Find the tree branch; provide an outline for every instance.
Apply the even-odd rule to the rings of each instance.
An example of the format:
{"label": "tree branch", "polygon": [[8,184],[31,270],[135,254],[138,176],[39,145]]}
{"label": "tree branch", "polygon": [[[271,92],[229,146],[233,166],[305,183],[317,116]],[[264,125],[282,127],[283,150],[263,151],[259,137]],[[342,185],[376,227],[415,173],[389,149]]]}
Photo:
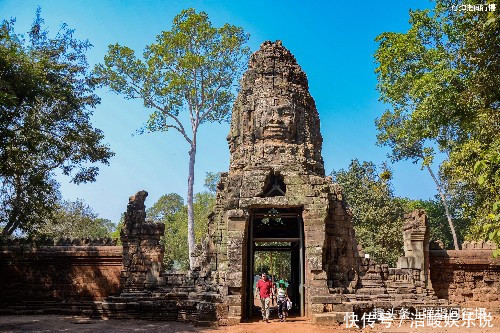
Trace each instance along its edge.
{"label": "tree branch", "polygon": [[201,110],[203,108],[205,100],[205,84],[204,80],[203,69],[200,69],[201,83],[201,100],[199,105],[198,108],[199,109]]}
{"label": "tree branch", "polygon": [[214,92],[211,99],[211,104],[209,108],[203,113],[199,119],[199,122],[197,123],[201,123],[212,110],[213,110],[215,98],[219,90],[222,86],[222,83],[221,82]]}
{"label": "tree branch", "polygon": [[445,211],[450,229],[452,234],[454,245],[455,250],[460,250],[459,246],[456,233],[455,230],[451,217],[448,206],[448,204],[443,191],[440,183],[432,170],[429,165],[426,165],[426,167],[431,176],[435,183],[439,194],[445,209]]}
{"label": "tree branch", "polygon": [[192,144],[192,140],[188,137],[182,124],[177,117],[172,114],[163,108],[156,106],[156,104],[152,102],[153,106],[154,106],[167,116],[172,118],[178,125],[178,126],[171,125],[167,125],[167,126],[171,126],[179,131],[184,137],[189,144]]}
{"label": "tree branch", "polygon": [[[143,93],[143,89],[135,83],[133,81],[130,75],[126,74],[127,76],[131,81],[130,83],[134,91],[140,96],[144,99],[146,99],[143,97],[148,97],[147,100],[151,105],[160,111],[167,116],[171,118],[176,122],[178,126],[172,125],[166,125],[167,127],[171,127],[176,129],[179,133],[181,133],[186,140],[189,144],[192,144],[192,140],[188,137],[182,124],[176,116],[169,112],[163,107],[162,107],[155,103],[153,99]],[[188,102],[189,104],[189,99]]]}
{"label": "tree branch", "polygon": [[167,128],[173,128],[175,129],[185,137],[189,144],[192,144],[192,140],[187,137],[182,129],[175,125],[168,125],[168,124],[164,126]]}

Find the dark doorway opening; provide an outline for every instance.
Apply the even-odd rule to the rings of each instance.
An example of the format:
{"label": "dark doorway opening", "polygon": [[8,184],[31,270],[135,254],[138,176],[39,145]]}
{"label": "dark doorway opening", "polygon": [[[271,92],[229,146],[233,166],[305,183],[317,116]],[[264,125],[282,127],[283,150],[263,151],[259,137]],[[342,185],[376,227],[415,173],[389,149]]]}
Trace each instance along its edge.
{"label": "dark doorway opening", "polygon": [[[249,259],[247,265],[247,308],[246,319],[260,318],[260,299],[255,293],[256,284],[262,272],[265,271],[276,285],[280,280],[285,281],[288,286],[287,291],[293,306],[289,312],[289,316],[304,316],[304,254],[303,223],[301,217],[302,210],[297,208],[268,208],[254,210],[251,215],[248,236],[248,247]],[[277,303],[275,298],[271,311],[271,317],[277,318]]]}

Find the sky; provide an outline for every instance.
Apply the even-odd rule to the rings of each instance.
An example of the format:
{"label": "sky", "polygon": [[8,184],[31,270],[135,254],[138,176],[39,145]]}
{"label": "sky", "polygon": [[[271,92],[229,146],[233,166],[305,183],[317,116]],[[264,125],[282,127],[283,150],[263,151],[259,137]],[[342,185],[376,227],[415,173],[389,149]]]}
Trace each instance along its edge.
{"label": "sky", "polygon": [[[218,26],[228,23],[242,27],[250,35],[249,46],[254,53],[265,40],[280,40],[295,56],[299,64],[308,76],[310,92],[314,99],[320,116],[323,141],[323,155],[326,173],[348,167],[353,158],[378,164],[387,161],[388,148],[377,146],[375,120],[388,107],[377,100],[374,56],[377,46],[374,37],[383,32],[406,32],[409,27],[409,9],[423,9],[433,5],[428,1],[361,1],[352,3],[344,1],[177,1],[61,0],[39,1],[0,0],[0,19],[16,18],[15,31],[19,33],[28,31],[38,5],[42,10],[42,14],[49,32],[56,33],[61,23],[67,23],[78,39],[88,39],[94,46],[87,54],[91,67],[102,61],[109,45],[117,43],[130,47],[140,55],[146,45],[151,44],[161,31],[170,30],[172,19],[183,9],[191,7],[207,13],[213,25]],[[138,100],[130,101],[105,89],[100,89],[101,104],[95,109],[92,118],[93,125],[104,131],[105,141],[115,153],[108,166],[101,166],[97,182],[79,185],[71,184],[69,178],[58,174],[57,178],[63,198],[69,200],[83,199],[101,217],[117,222],[126,208],[128,197],[143,189],[150,193],[145,205],[151,206],[161,195],[174,192],[186,197],[187,186],[188,143],[176,132],[137,135],[136,131],[144,124],[150,112]],[[229,152],[226,140],[229,124],[208,124],[200,126],[195,173],[195,192],[203,191],[205,172],[228,171]],[[429,174],[410,162],[399,162],[392,165],[394,194],[414,199],[427,199],[436,195],[436,188]]]}

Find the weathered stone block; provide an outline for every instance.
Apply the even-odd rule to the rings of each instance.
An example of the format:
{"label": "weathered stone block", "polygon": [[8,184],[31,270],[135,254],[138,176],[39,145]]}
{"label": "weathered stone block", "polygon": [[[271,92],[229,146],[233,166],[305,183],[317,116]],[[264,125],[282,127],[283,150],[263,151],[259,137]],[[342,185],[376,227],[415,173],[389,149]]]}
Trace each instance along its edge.
{"label": "weathered stone block", "polygon": [[317,304],[338,304],[342,303],[342,296],[340,295],[329,295],[327,296],[316,296],[312,297],[312,303]]}
{"label": "weathered stone block", "polygon": [[337,325],[344,322],[345,320],[345,313],[329,312],[331,313],[313,314],[312,319],[313,324],[319,325],[322,326],[332,326]]}

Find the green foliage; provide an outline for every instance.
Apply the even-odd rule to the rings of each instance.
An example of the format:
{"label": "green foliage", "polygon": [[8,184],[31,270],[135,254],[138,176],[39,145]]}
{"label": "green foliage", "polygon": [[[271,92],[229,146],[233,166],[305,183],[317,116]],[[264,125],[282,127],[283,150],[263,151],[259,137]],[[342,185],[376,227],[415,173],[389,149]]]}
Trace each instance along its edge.
{"label": "green foliage", "polygon": [[[439,240],[443,242],[444,246],[449,249],[453,249],[453,240],[451,232],[448,226],[444,207],[442,203],[439,199],[429,200],[412,200],[405,198],[396,198],[400,201],[404,208],[405,212],[410,212],[416,209],[423,209],[426,213],[429,223],[429,234],[431,242]],[[456,229],[458,238],[461,243],[464,239],[464,235],[467,231],[468,224],[469,220],[464,220],[460,215],[460,209],[452,206],[452,214]]]}
{"label": "green foliage", "polygon": [[356,159],[351,162],[347,170],[332,171],[332,176],[335,182],[339,183],[343,189],[343,194],[348,205],[353,213],[353,223],[357,239],[362,245],[364,251],[381,262],[394,265],[398,257],[403,254],[403,246],[402,229],[404,214],[404,208],[401,202],[394,197],[390,183],[391,173],[384,164],[381,175],[378,174],[378,169],[372,162],[365,162],[361,163]]}
{"label": "green foliage", "polygon": [[115,230],[111,233],[110,237],[115,241],[117,245],[122,245],[121,238],[121,230],[123,229],[125,221],[124,220],[124,214],[121,214],[120,220],[116,226]]}
{"label": "green foliage", "polygon": [[50,237],[54,239],[63,238],[76,238],[87,239],[106,238],[110,237],[116,226],[110,220],[99,218],[97,214],[87,205],[81,199],[74,202],[68,201],[64,201],[58,204],[52,217],[37,229],[37,238]]}
{"label": "green foliage", "polygon": [[190,114],[192,130],[194,134],[200,124],[207,121],[228,121],[231,104],[234,96],[231,90],[234,82],[242,71],[249,52],[248,48],[242,46],[248,41],[248,36],[241,28],[226,24],[220,28],[213,28],[205,12],[196,13],[195,9],[188,9],[175,16],[171,31],[164,31],[156,37],[156,43],[146,46],[142,59],[136,58],[134,50],[118,44],[110,45],[104,63],[96,66],[95,71],[103,84],[108,86],[117,93],[122,94],[129,99],[142,99],[145,106],[154,110],[144,128],[149,131],[166,131],[171,128],[178,131],[191,143],[193,138],[189,137],[178,117],[181,112],[187,108]]}
{"label": "green foliage", "polygon": [[[447,158],[440,166],[440,176],[442,184],[452,201],[459,202],[463,220],[471,220],[472,226],[468,232],[467,238],[484,239],[488,234],[487,217],[496,200],[494,190],[480,185],[473,171],[475,166],[485,153],[498,151],[500,144],[500,78],[498,50],[500,43],[500,23],[498,11],[489,12],[469,11],[452,11],[453,2],[448,0],[437,0],[434,9],[410,11],[410,29],[405,33],[385,32],[376,38],[380,44],[375,56],[377,64],[378,88],[382,101],[390,105],[391,110],[387,110],[377,122],[379,143],[392,147],[391,157],[393,161],[409,159],[415,162],[421,161],[424,168],[432,163],[436,149],[446,154]],[[492,169],[498,169],[498,161],[490,160]],[[483,3],[479,1],[465,1],[466,4]]]}
{"label": "green foliage", "polygon": [[220,172],[215,173],[213,172],[207,172],[206,174],[204,187],[211,193],[215,194],[217,189],[217,184],[219,183],[221,174]]}
{"label": "green foliage", "polygon": [[58,185],[54,179],[54,172],[57,168],[65,175],[70,176],[75,184],[94,181],[99,170],[93,163],[98,162],[107,163],[113,154],[106,145],[102,144],[103,134],[100,130],[93,128],[90,120],[91,110],[99,103],[99,99],[94,93],[94,77],[89,73],[85,53],[92,45],[87,41],[80,41],[73,38],[73,31],[63,24],[55,36],[50,38],[38,9],[26,42],[23,36],[14,32],[14,20],[1,22],[0,29],[0,159],[0,224],[3,228],[2,233],[5,237],[17,230],[29,235],[37,232],[41,222],[48,219],[54,210],[59,199]]}
{"label": "green foliage", "polygon": [[184,200],[179,194],[171,193],[161,196],[155,204],[147,210],[147,217],[154,222],[163,222],[167,220],[183,209],[184,205]]}
{"label": "green foliage", "polygon": [[[284,251],[276,251],[272,252],[262,251],[256,251],[254,257],[254,275],[260,275],[264,272],[268,274],[276,280],[278,277],[285,280],[290,281],[291,277],[291,257],[290,252]],[[258,244],[261,245],[266,245],[264,244]]]}
{"label": "green foliage", "polygon": [[500,255],[500,151],[499,147],[495,147],[496,149],[483,152],[480,160],[474,165],[474,172],[478,177],[478,183],[486,191],[491,194],[493,204],[485,212],[489,212],[485,220],[485,224],[476,224],[472,232],[476,232],[482,235],[487,234],[489,240],[495,242],[498,246],[494,253],[495,258]]}
{"label": "green foliage", "polygon": [[[187,207],[184,203],[182,197],[174,193],[162,196],[151,208],[147,209],[147,218],[157,222],[161,222],[165,223],[165,236],[163,241],[165,246],[165,254],[164,261],[167,268],[189,269],[189,260],[186,223],[187,219]],[[207,231],[207,216],[212,211],[215,200],[214,194],[207,192],[197,193],[194,197],[195,235],[196,240],[199,244]]]}

